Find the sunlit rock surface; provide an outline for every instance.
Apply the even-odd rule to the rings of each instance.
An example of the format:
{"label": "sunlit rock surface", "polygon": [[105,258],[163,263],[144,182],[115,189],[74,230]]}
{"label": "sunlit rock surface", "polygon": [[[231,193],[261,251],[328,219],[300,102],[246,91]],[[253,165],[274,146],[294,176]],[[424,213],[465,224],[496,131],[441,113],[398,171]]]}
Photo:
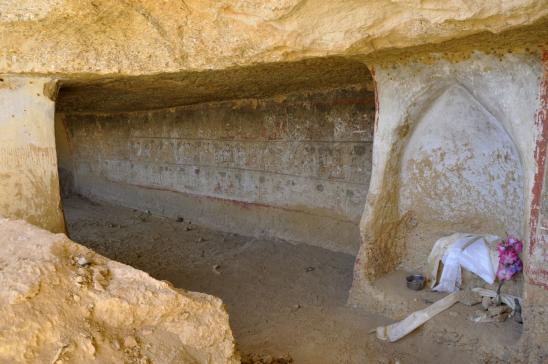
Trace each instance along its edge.
{"label": "sunlit rock surface", "polygon": [[0,219],[0,363],[89,363],[239,363],[227,314],[220,299],[208,295],[175,289],[165,282],[158,281],[143,272],[106,258],[70,240],[64,234],[53,234],[21,221]]}
{"label": "sunlit rock surface", "polygon": [[487,31],[496,33],[517,27],[532,24],[546,17],[548,13],[546,2],[541,0],[479,1],[452,0],[448,1],[359,1],[287,0],[261,1],[225,0],[221,1],[187,0],[183,1],[113,0],[82,1],[78,0],[4,0],[0,4],[0,72],[120,73],[133,74],[213,69],[265,62],[293,61],[308,57],[335,55],[361,55],[389,48],[399,48],[434,43]]}

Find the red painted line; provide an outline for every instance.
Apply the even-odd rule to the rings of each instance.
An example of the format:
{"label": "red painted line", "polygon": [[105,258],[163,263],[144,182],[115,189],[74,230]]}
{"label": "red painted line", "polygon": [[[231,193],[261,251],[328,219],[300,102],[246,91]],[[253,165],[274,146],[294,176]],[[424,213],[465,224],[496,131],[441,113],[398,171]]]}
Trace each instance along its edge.
{"label": "red painted line", "polygon": [[[534,158],[536,163],[536,169],[532,191],[532,197],[530,217],[530,236],[529,259],[534,256],[539,243],[545,244],[545,239],[539,239],[538,225],[542,200],[542,191],[544,183],[544,171],[546,163],[546,154],[548,138],[548,124],[547,120],[548,110],[548,50],[544,50],[542,56],[542,61],[544,70],[540,93],[540,105],[537,112],[535,124],[536,128],[541,130],[540,134],[537,138],[534,154]],[[527,268],[528,281],[532,284],[538,285],[548,289],[548,271],[542,268],[538,269]],[[535,261],[531,258],[531,262]]]}
{"label": "red painted line", "polygon": [[120,184],[120,183],[131,186],[153,191],[168,192],[179,194],[189,198],[196,198],[198,199],[215,201],[220,203],[233,205],[243,209],[260,208],[260,209],[277,210],[304,214],[312,216],[330,218],[337,222],[344,223],[358,224],[359,223],[343,216],[332,214],[334,215],[327,214],[315,213],[311,211],[303,210],[287,207],[271,205],[257,202],[249,202],[214,196],[202,195],[194,194],[163,187],[121,182],[112,181],[107,179],[108,182]]}
{"label": "red painted line", "polygon": [[[528,283],[542,287],[547,290],[548,290],[548,271],[543,269],[527,269],[526,271]],[[541,277],[540,279],[538,278]]]}

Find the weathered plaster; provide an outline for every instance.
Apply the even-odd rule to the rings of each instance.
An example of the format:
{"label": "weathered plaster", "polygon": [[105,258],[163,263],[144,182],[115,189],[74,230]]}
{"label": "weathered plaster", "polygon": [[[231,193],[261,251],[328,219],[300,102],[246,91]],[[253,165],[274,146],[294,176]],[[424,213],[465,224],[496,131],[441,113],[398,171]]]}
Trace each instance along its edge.
{"label": "weathered plaster", "polygon": [[[454,226],[461,225],[463,229],[480,231],[502,235],[508,233],[522,235],[522,215],[515,212],[523,210],[523,173],[519,154],[512,140],[499,122],[462,86],[455,84],[445,89],[433,103],[425,106],[402,153],[399,199],[399,213],[403,215],[409,212],[415,220],[416,230],[422,230],[424,225],[450,224]],[[408,248],[401,263],[407,270],[417,270],[424,267],[424,257],[428,256],[432,243],[423,236],[416,240],[406,239]]]}
{"label": "weathered plaster", "polygon": [[87,196],[172,217],[181,216],[218,229],[254,236],[266,236],[315,245],[356,255],[360,240],[358,225],[362,212],[370,176],[374,95],[360,84],[332,90],[293,93],[266,99],[246,99],[140,112],[99,114],[63,113],[57,117],[61,174],[65,177],[62,184],[69,187],[74,182],[74,191]]}
{"label": "weathered plaster", "polygon": [[[413,212],[400,210],[400,187],[409,182],[401,179],[402,155],[410,136],[421,129],[418,122],[424,118],[429,109],[446,90],[456,87],[466,91],[474,100],[471,105],[481,105],[482,112],[498,123],[497,131],[503,129],[515,146],[523,169],[523,179],[520,183],[524,200],[525,210],[517,206],[508,206],[517,209],[514,216],[520,222],[514,225],[520,237],[527,238],[529,217],[535,169],[534,145],[539,128],[536,122],[542,67],[539,56],[507,54],[501,58],[479,53],[467,60],[455,64],[441,59],[437,63],[426,65],[419,62],[410,62],[397,68],[375,67],[379,103],[373,151],[373,166],[368,198],[361,224],[363,243],[356,261],[354,279],[350,301],[359,304],[366,302],[368,281],[399,267],[415,244],[426,244],[423,250],[428,251],[437,238],[455,230],[482,231],[486,227],[464,222],[445,225],[428,224],[429,216],[413,216]],[[450,119],[457,120],[467,113],[446,116]],[[494,133],[493,143],[500,143],[500,133]],[[483,215],[489,217],[500,212],[493,211]],[[512,216],[506,215],[506,221]]]}
{"label": "weathered plaster", "polygon": [[524,292],[525,304],[523,316],[527,323],[522,336],[523,351],[528,357],[528,362],[546,362],[548,355],[548,349],[546,345],[546,337],[548,337],[548,214],[548,168],[546,161],[548,154],[547,146],[548,138],[548,50],[545,50],[542,56],[542,60],[544,69],[536,121],[537,131],[534,155],[536,162],[536,168],[532,194],[533,194],[530,212],[530,242],[526,250],[527,257],[525,269],[526,279],[524,283]]}
{"label": "weathered plaster", "polygon": [[2,76],[0,83],[0,150],[0,216],[24,219],[38,226],[54,232],[64,232],[64,221],[60,201],[54,131],[54,102],[44,94],[44,88],[52,80],[45,78],[31,78]]}
{"label": "weathered plaster", "polygon": [[545,50],[542,55],[543,67],[543,81],[540,87],[540,91],[539,106],[536,117],[536,129],[537,131],[535,143],[534,157],[536,162],[535,169],[534,183],[532,189],[532,200],[530,208],[530,244],[527,250],[528,256],[528,262],[526,269],[528,276],[528,282],[532,284],[542,286],[548,290],[548,269],[546,265],[548,258],[548,183],[547,175],[548,171],[546,160],[548,151],[547,147],[548,139],[548,50]]}

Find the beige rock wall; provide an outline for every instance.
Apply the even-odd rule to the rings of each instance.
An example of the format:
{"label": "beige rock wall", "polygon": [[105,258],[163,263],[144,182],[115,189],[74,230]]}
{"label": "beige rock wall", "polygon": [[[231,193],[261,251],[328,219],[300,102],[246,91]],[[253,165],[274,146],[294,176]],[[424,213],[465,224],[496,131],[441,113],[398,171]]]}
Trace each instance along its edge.
{"label": "beige rock wall", "polygon": [[38,226],[54,232],[63,232],[65,228],[60,202],[54,132],[54,101],[47,96],[50,79],[42,78],[0,77],[0,216],[24,219]]}
{"label": "beige rock wall", "polygon": [[293,93],[265,99],[247,99],[201,104],[175,108],[119,113],[60,113],[57,117],[57,140],[62,186],[93,199],[98,199],[174,218],[178,216],[218,229],[251,236],[272,237],[319,246],[356,255],[360,240],[358,225],[365,202],[370,177],[373,124],[375,109],[374,94],[362,85],[352,85],[330,90]]}
{"label": "beige rock wall", "polygon": [[172,288],[168,283],[155,280],[145,273],[120,263],[111,261],[72,241],[62,234],[53,234],[21,221],[0,219],[0,323],[0,362],[5,363],[233,363],[239,362],[227,314],[220,299],[212,296]]}
{"label": "beige rock wall", "polygon": [[[355,264],[353,287],[350,296],[350,302],[370,307],[391,306],[391,302],[383,302],[382,295],[371,293],[376,289],[371,282],[389,272],[399,269],[424,273],[426,259],[436,240],[453,232],[494,233],[500,236],[513,231],[530,246],[529,232],[530,212],[533,205],[536,167],[536,146],[539,140],[544,140],[542,125],[536,120],[539,110],[543,77],[543,65],[541,55],[508,54],[498,57],[477,51],[472,57],[460,62],[451,62],[441,57],[434,63],[411,62],[398,68],[375,66],[378,102],[371,181],[361,226],[363,242]],[[407,172],[413,159],[420,160],[426,158],[412,176]],[[467,128],[444,140],[443,134],[458,126]],[[437,198],[425,204],[421,198],[437,192]],[[505,167],[490,159],[499,157],[511,166]],[[493,150],[502,142],[508,150]],[[519,280],[514,293],[522,294]],[[413,140],[423,139],[418,148]],[[525,252],[522,256],[526,262],[530,257]],[[409,156],[409,148],[416,150]],[[492,204],[501,206],[483,208]],[[446,104],[439,110],[440,102]]]}
{"label": "beige rock wall", "polygon": [[330,55],[364,55],[375,51],[441,42],[486,31],[499,32],[519,26],[532,24],[548,16],[548,8],[543,0],[478,1],[456,0],[447,1],[389,0],[362,1],[286,0],[261,1],[223,0],[150,1],[146,0],[97,0],[91,1],[69,0],[10,0],[0,3],[0,72],[77,73],[110,73],[139,74],[187,70],[217,69],[237,65],[294,60],[310,57]]}

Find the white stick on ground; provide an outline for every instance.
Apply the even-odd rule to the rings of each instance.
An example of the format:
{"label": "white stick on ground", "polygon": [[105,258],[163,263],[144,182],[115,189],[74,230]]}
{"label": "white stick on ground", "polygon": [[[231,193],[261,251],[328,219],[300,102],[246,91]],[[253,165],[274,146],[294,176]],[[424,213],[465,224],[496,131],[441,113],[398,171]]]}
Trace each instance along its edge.
{"label": "white stick on ground", "polygon": [[440,300],[439,300],[426,308],[413,313],[403,320],[387,326],[381,326],[376,329],[377,338],[390,342],[394,342],[407,335],[433,317],[447,309],[459,301],[460,295],[460,291],[452,293]]}

